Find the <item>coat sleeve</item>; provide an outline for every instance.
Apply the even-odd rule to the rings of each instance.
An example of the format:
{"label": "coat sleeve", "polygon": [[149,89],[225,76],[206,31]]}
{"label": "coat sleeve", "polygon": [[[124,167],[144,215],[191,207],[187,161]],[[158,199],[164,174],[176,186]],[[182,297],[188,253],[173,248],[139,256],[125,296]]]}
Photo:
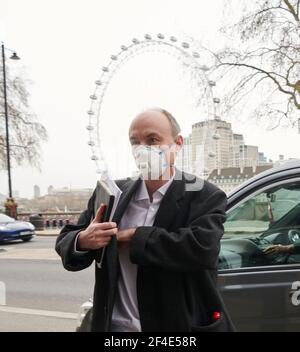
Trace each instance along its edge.
{"label": "coat sleeve", "polygon": [[88,227],[94,215],[93,209],[94,205],[95,191],[92,196],[89,200],[87,209],[81,214],[76,225],[66,225],[61,231],[56,241],[55,249],[61,258],[63,265],[66,270],[73,271],[78,271],[89,267],[95,258],[95,251],[79,252],[75,251],[75,242],[79,232]]}
{"label": "coat sleeve", "polygon": [[133,263],[144,266],[156,266],[165,269],[177,272],[193,272],[205,269],[217,269],[218,258],[220,247],[220,240],[224,232],[223,224],[226,218],[226,214],[227,198],[225,193],[218,189],[205,199],[201,199],[201,191],[191,203],[187,223],[187,227],[180,228],[175,232],[168,232],[164,228],[156,227],[138,227],[132,239],[130,247],[130,258]]}

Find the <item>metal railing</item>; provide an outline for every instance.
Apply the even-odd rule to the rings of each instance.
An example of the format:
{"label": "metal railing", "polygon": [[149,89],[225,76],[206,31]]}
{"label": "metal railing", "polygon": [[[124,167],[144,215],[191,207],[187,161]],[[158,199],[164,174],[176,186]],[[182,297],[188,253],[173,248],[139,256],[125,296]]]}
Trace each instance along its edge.
{"label": "metal railing", "polygon": [[30,219],[33,216],[39,215],[41,217],[40,222],[42,220],[43,227],[47,229],[51,229],[60,228],[68,224],[76,224],[81,213],[81,211],[74,211],[72,212],[34,212],[36,213],[30,212],[22,212],[18,213],[17,218],[19,220],[31,222]]}

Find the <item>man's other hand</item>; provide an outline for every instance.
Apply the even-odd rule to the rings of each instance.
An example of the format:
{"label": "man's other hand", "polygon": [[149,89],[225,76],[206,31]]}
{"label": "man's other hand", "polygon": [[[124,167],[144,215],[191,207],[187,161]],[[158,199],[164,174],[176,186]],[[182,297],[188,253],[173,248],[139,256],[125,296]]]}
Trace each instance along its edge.
{"label": "man's other hand", "polygon": [[117,236],[118,244],[120,248],[125,248],[129,246],[129,243],[134,234],[136,230],[136,228],[131,228],[123,230],[117,232]]}

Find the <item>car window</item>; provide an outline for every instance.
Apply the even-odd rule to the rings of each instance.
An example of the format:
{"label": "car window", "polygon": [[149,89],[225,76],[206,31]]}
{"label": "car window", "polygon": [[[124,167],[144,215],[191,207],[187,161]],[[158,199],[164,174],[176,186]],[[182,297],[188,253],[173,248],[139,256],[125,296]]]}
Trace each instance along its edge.
{"label": "car window", "polygon": [[233,210],[228,212],[221,248],[219,264],[219,269],[227,269],[258,266],[283,264],[300,263],[300,250],[296,249],[300,247],[300,183],[286,183],[276,187],[272,187],[247,198],[239,203]]}
{"label": "car window", "polygon": [[0,223],[8,223],[16,221],[12,218],[4,214],[0,214]]}

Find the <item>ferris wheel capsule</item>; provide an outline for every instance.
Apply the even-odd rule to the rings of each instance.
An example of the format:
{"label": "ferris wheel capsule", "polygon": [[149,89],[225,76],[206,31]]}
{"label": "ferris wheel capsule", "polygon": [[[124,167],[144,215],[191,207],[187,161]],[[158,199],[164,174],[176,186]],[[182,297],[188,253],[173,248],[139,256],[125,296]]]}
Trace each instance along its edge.
{"label": "ferris wheel capsule", "polygon": [[200,56],[198,52],[193,52],[193,54],[192,54],[194,58],[199,58]]}
{"label": "ferris wheel capsule", "polygon": [[162,33],[158,33],[160,34],[157,34],[158,39],[164,40],[163,39],[165,38],[163,34]]}
{"label": "ferris wheel capsule", "polygon": [[101,86],[102,84],[101,80],[96,80],[95,83],[96,85]]}
{"label": "ferris wheel capsule", "polygon": [[177,38],[173,36],[171,36],[170,39],[170,41],[175,42],[177,42]]}
{"label": "ferris wheel capsule", "polygon": [[123,45],[121,46],[121,50],[125,51],[128,50],[127,46]]}
{"label": "ferris wheel capsule", "polygon": [[140,43],[138,39],[137,38],[133,38],[132,41],[134,44],[139,44]]}
{"label": "ferris wheel capsule", "polygon": [[152,39],[151,35],[147,34],[145,34],[144,38],[147,40],[151,40]]}
{"label": "ferris wheel capsule", "polygon": [[93,100],[97,100],[97,96],[94,94],[90,96],[90,99]]}
{"label": "ferris wheel capsule", "polygon": [[109,68],[107,66],[103,66],[102,69],[103,72],[109,72]]}
{"label": "ferris wheel capsule", "polygon": [[91,131],[95,128],[91,125],[88,125],[86,128],[87,130]]}
{"label": "ferris wheel capsule", "polygon": [[190,47],[189,43],[185,42],[182,42],[182,47],[186,49],[188,49]]}
{"label": "ferris wheel capsule", "polygon": [[111,60],[117,61],[116,60],[119,58],[115,55],[111,55]]}

